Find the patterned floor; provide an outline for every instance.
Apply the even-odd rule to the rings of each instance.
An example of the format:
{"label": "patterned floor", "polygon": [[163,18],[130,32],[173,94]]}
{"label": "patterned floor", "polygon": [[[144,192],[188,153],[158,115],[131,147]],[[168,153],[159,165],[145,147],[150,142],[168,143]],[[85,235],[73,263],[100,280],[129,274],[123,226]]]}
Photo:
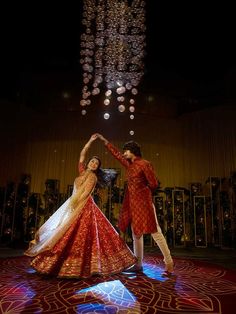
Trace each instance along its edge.
{"label": "patterned floor", "polygon": [[64,280],[39,276],[30,266],[30,259],[24,256],[20,257],[13,257],[0,259],[0,314],[33,313],[62,313],[86,313],[129,314],[144,313],[148,314],[157,313],[181,313],[190,314],[217,313],[230,314],[236,305],[236,272],[205,262],[180,258],[175,258],[175,274],[170,277],[163,277],[163,264],[160,257],[153,254],[145,256],[144,273],[126,273],[105,277],[95,277],[85,280]]}

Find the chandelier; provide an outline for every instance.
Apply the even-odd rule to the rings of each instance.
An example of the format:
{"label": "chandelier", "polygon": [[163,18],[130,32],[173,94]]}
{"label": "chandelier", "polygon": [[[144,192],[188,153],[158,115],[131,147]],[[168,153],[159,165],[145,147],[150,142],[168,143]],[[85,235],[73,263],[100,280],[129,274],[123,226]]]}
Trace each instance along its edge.
{"label": "chandelier", "polygon": [[109,119],[111,112],[110,108],[116,106],[119,112],[129,111],[130,119],[134,119],[135,107],[135,97],[138,93],[138,86],[144,73],[144,60],[146,40],[145,31],[146,31],[145,20],[145,1],[135,0],[83,0],[83,13],[82,20],[83,30],[81,37],[80,63],[82,67],[83,82],[82,93],[82,98],[80,102],[82,115],[86,115],[87,111],[87,106],[91,105],[91,97],[103,93],[102,99],[104,107],[104,119]]}

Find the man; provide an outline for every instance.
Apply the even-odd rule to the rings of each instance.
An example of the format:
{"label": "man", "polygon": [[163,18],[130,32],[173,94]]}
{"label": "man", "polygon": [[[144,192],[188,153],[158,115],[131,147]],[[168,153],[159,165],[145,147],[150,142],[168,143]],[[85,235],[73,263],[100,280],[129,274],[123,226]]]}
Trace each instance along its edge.
{"label": "man", "polygon": [[142,158],[141,151],[139,144],[133,141],[125,143],[123,149],[123,154],[105,138],[101,134],[97,134],[98,138],[103,141],[105,145],[112,155],[126,168],[127,186],[120,214],[118,226],[121,231],[125,232],[128,226],[131,225],[133,241],[133,250],[138,260],[137,264],[133,266],[132,271],[142,271],[143,249],[143,234],[151,234],[154,240],[159,247],[164,257],[165,269],[167,273],[173,272],[173,261],[167,244],[157,220],[156,213],[152,198],[152,192],[157,188],[158,184],[153,168],[150,162]]}

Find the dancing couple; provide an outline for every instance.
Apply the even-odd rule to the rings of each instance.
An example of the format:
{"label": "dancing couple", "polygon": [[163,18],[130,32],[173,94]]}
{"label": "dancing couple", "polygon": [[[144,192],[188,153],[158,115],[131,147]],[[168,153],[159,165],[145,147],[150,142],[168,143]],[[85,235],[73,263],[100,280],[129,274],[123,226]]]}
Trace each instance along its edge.
{"label": "dancing couple", "polygon": [[[79,176],[75,178],[72,195],[62,205],[38,230],[25,255],[33,257],[31,265],[38,273],[56,276],[60,278],[85,278],[95,275],[107,275],[119,273],[125,270],[134,271],[142,271],[143,251],[143,234],[151,234],[164,256],[165,269],[166,273],[173,273],[173,261],[167,244],[157,220],[155,208],[152,199],[152,193],[158,184],[152,165],[141,157],[140,145],[132,141],[125,144],[123,148],[123,154],[105,138],[100,134],[94,134],[85,145],[81,152],[78,167]],[[96,139],[100,139],[112,155],[126,168],[127,186],[118,224],[120,231],[125,232],[128,226],[131,226],[133,241],[133,253],[95,203],[91,196],[96,186],[107,184],[107,175],[102,171],[100,157],[94,156],[85,164],[86,155],[91,145]]]}

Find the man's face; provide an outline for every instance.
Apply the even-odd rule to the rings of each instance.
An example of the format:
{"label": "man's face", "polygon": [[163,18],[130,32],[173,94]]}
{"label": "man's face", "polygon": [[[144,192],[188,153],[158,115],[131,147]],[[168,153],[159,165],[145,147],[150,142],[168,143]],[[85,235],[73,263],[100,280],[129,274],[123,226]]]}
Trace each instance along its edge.
{"label": "man's face", "polygon": [[123,157],[128,160],[132,160],[135,156],[130,150],[124,150],[123,153]]}

